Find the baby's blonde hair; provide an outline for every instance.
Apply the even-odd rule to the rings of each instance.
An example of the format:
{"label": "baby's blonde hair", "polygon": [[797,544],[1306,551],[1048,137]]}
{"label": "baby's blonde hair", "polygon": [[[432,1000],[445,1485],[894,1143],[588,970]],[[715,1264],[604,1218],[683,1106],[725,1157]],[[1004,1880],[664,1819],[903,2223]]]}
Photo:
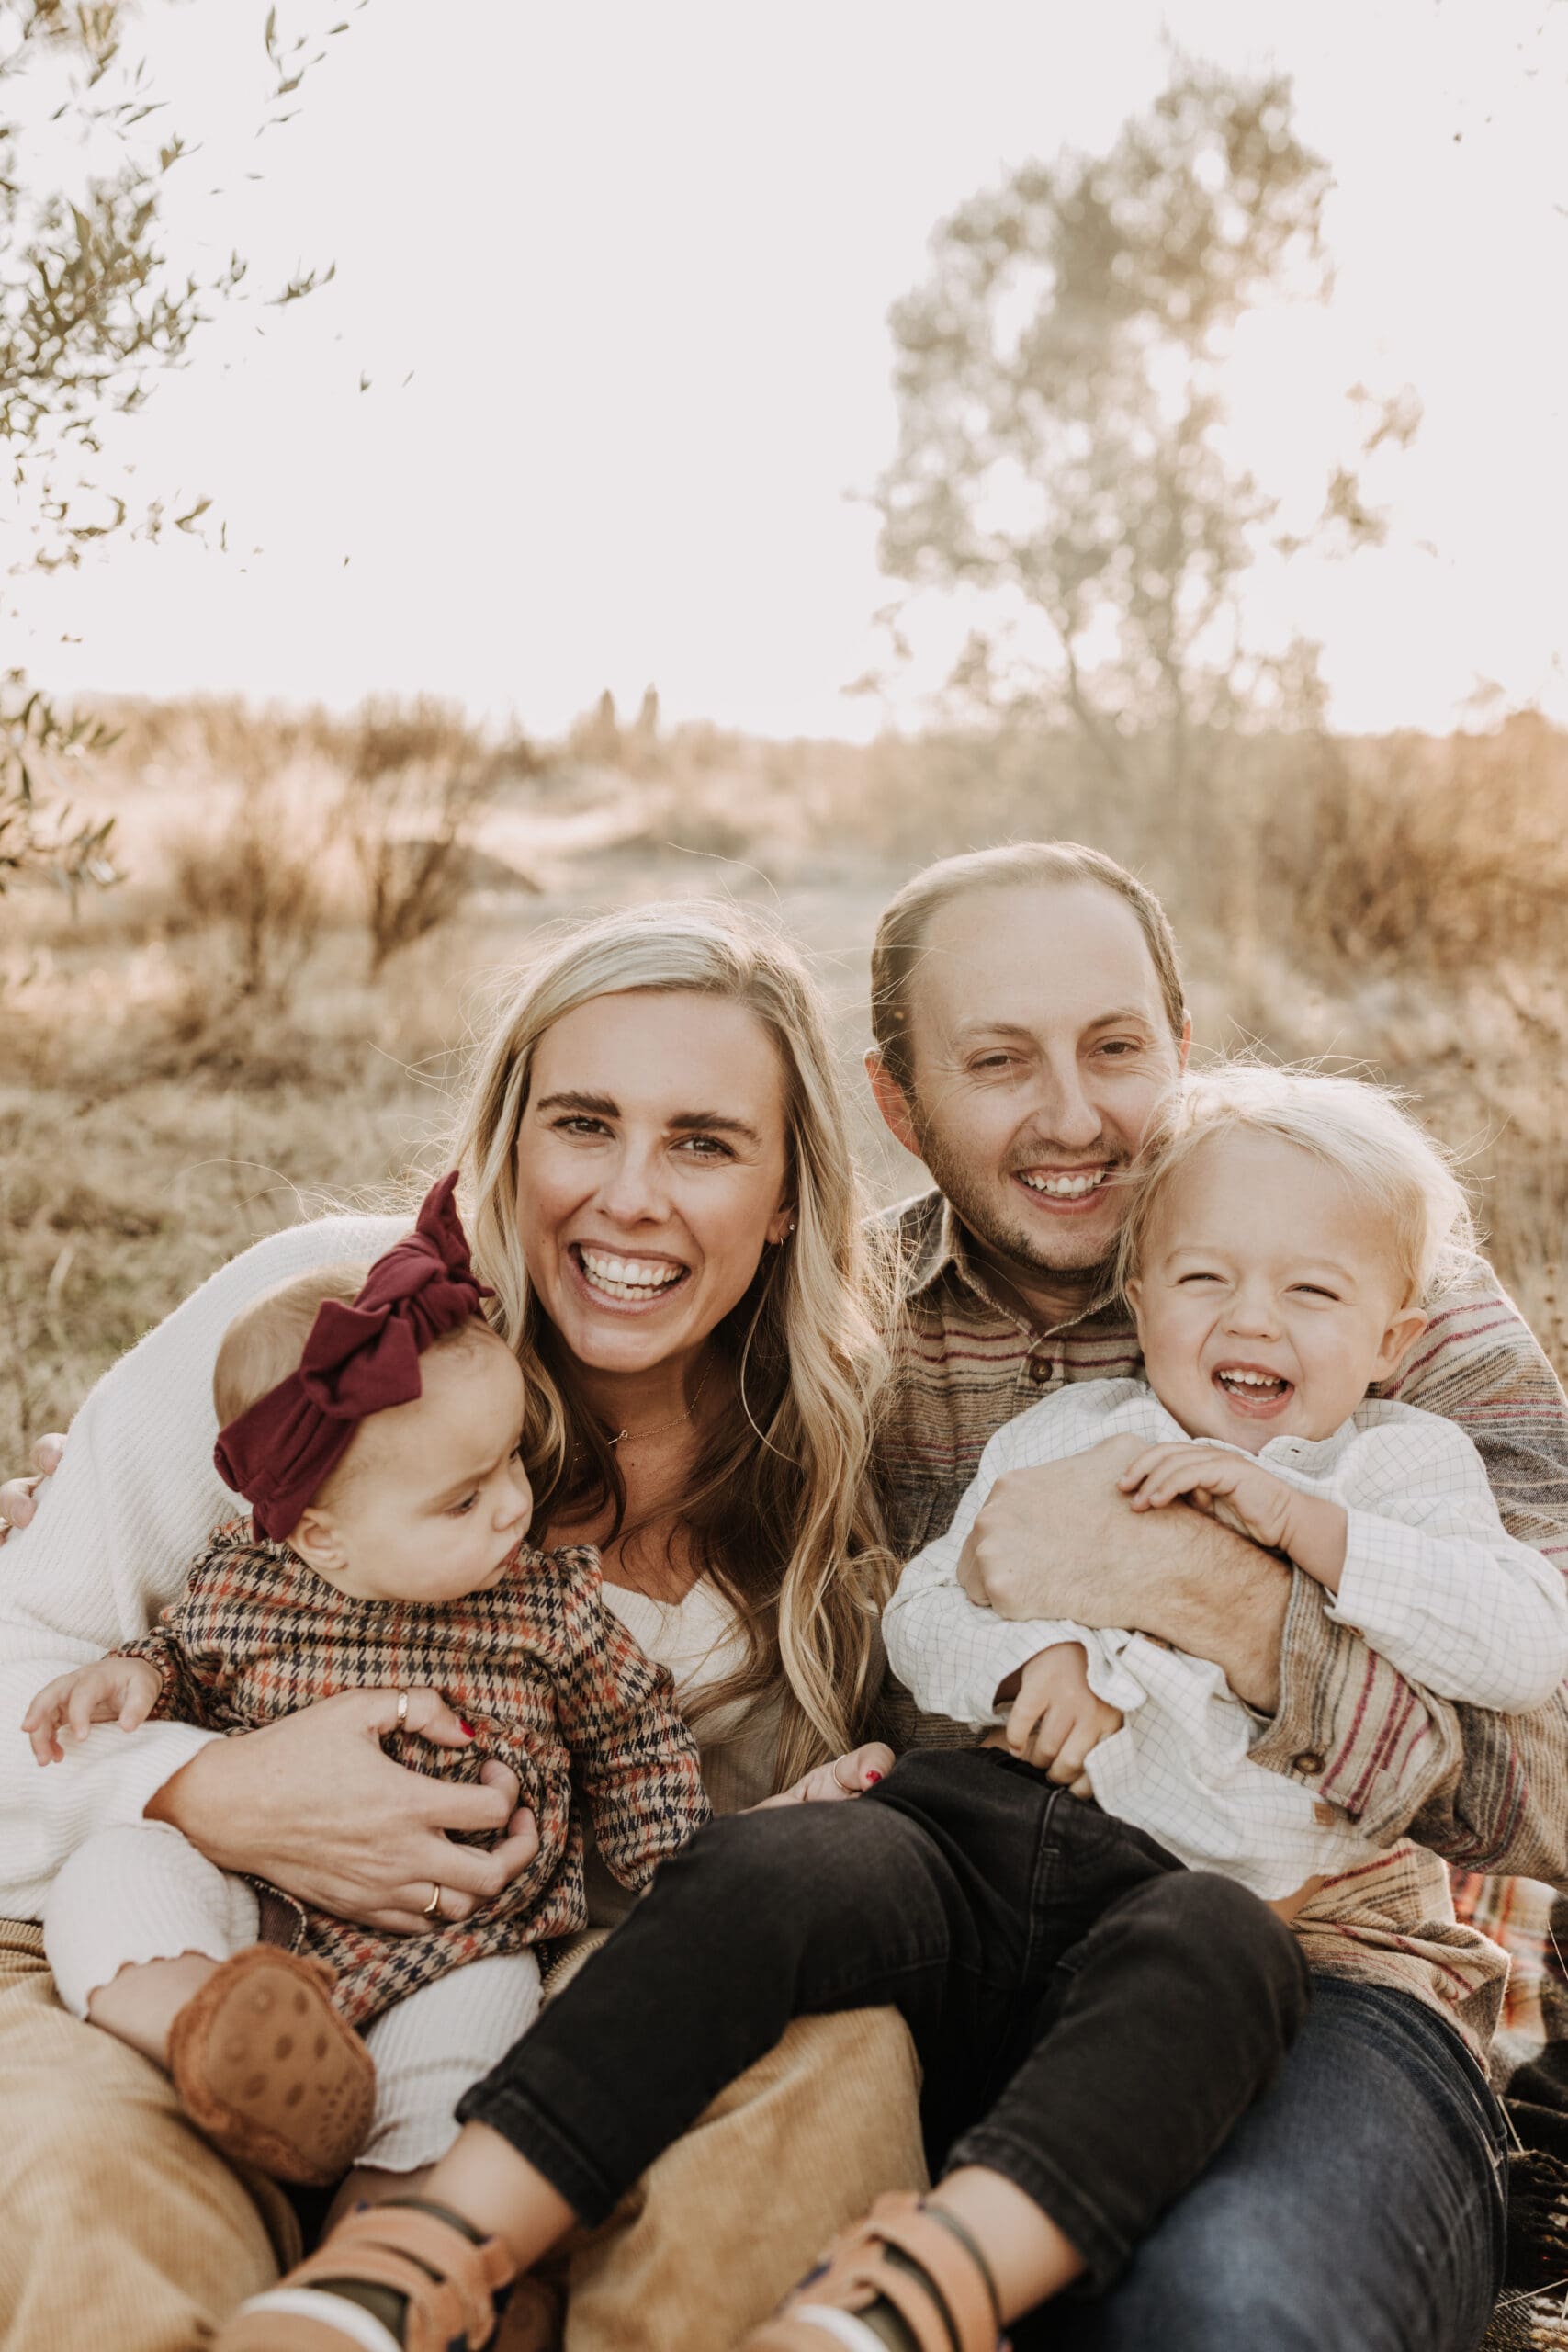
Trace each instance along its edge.
{"label": "baby's blonde hair", "polygon": [[338,1264],[302,1274],[255,1299],[234,1318],[224,1333],[214,1367],[213,1396],[220,1428],[227,1427],[298,1369],[319,1308],[329,1299],[351,1304],[365,1283],[369,1266]]}
{"label": "baby's blonde hair", "polygon": [[1214,1138],[1240,1133],[1274,1138],[1310,1155],[1353,1187],[1386,1222],[1389,1252],[1403,1287],[1402,1306],[1426,1307],[1458,1277],[1476,1238],[1469,1199],[1449,1153],[1414,1119],[1398,1092],[1366,1080],[1301,1068],[1233,1062],[1190,1075],[1139,1159],[1133,1200],[1120,1244],[1118,1272],[1122,1285],[1139,1274],[1159,1204],[1175,1177]]}
{"label": "baby's blonde hair", "polygon": [[[367,1264],[341,1263],[303,1273],[261,1295],[242,1311],[227,1328],[218,1351],[213,1378],[213,1399],[220,1429],[236,1419],[298,1369],[319,1308],[330,1299],[351,1305],[363,1287],[371,1268]],[[487,1325],[476,1317],[439,1335],[421,1352],[427,1355],[443,1348],[492,1337]]]}

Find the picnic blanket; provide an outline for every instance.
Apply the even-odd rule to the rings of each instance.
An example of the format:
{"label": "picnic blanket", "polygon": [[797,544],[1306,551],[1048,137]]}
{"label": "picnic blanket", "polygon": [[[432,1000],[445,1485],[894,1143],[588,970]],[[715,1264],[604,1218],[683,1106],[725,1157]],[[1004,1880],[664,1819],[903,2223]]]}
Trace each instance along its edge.
{"label": "picnic blanket", "polygon": [[1508,2259],[1505,2286],[1484,2344],[1484,2352],[1568,2352],[1568,1900],[1540,1882],[1495,1878],[1452,1871],[1455,1909],[1508,1950],[1511,1964],[1503,2018],[1493,2048],[1492,2075],[1510,2126]]}

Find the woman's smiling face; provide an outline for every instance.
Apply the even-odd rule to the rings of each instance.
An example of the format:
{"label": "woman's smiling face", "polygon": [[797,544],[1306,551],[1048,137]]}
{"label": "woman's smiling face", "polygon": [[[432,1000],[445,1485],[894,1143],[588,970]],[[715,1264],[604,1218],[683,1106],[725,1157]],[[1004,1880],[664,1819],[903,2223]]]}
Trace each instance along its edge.
{"label": "woman's smiling face", "polygon": [[631,990],[597,997],[559,1018],[537,1044],[517,1147],[518,1229],[531,1284],[568,1349],[581,1365],[606,1372],[638,1372],[694,1351],[747,1291],[766,1247],[782,1239],[790,1224],[783,1070],[770,1034],[750,1010],[729,1000],[689,991]]}

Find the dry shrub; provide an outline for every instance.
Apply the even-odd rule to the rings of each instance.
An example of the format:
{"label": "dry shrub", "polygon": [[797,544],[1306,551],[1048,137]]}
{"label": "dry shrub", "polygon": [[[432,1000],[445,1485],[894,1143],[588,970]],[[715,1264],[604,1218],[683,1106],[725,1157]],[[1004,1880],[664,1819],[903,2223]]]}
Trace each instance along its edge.
{"label": "dry shrub", "polygon": [[265,757],[251,756],[207,815],[178,829],[169,839],[170,929],[212,933],[226,942],[228,968],[222,995],[285,1003],[300,976],[332,912],[326,874],[330,826],[304,789],[274,768]]}
{"label": "dry shrub", "polygon": [[388,960],[453,916],[467,889],[475,832],[501,784],[531,772],[532,753],[518,738],[493,747],[452,707],[422,696],[409,703],[372,698],[337,736],[333,745],[343,780],[334,820],[363,881],[371,978],[378,976]]}
{"label": "dry shrub", "polygon": [[1421,967],[1429,972],[1463,973],[1493,962],[1562,967],[1568,960],[1568,739],[1534,713],[1520,713],[1495,733],[1435,740],[1412,734],[1345,745],[1324,743],[1300,793],[1272,806],[1263,842],[1263,869],[1304,961]]}

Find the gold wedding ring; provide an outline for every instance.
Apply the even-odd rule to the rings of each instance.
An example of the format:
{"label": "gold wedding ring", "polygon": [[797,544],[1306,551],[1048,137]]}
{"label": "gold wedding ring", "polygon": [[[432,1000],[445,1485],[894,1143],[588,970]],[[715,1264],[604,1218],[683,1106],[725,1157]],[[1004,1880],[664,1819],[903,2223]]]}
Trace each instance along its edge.
{"label": "gold wedding ring", "polygon": [[400,1730],[406,1726],[409,1705],[409,1695],[406,1690],[399,1691],[395,1723],[395,1727]]}
{"label": "gold wedding ring", "polygon": [[835,1782],[846,1795],[857,1793],[855,1789],[846,1786],[840,1774],[839,1764],[842,1758],[833,1760],[830,1770]]}
{"label": "gold wedding ring", "polygon": [[423,1908],[422,1916],[431,1919],[438,1915],[442,1890],[438,1883],[433,1883],[431,1900]]}

